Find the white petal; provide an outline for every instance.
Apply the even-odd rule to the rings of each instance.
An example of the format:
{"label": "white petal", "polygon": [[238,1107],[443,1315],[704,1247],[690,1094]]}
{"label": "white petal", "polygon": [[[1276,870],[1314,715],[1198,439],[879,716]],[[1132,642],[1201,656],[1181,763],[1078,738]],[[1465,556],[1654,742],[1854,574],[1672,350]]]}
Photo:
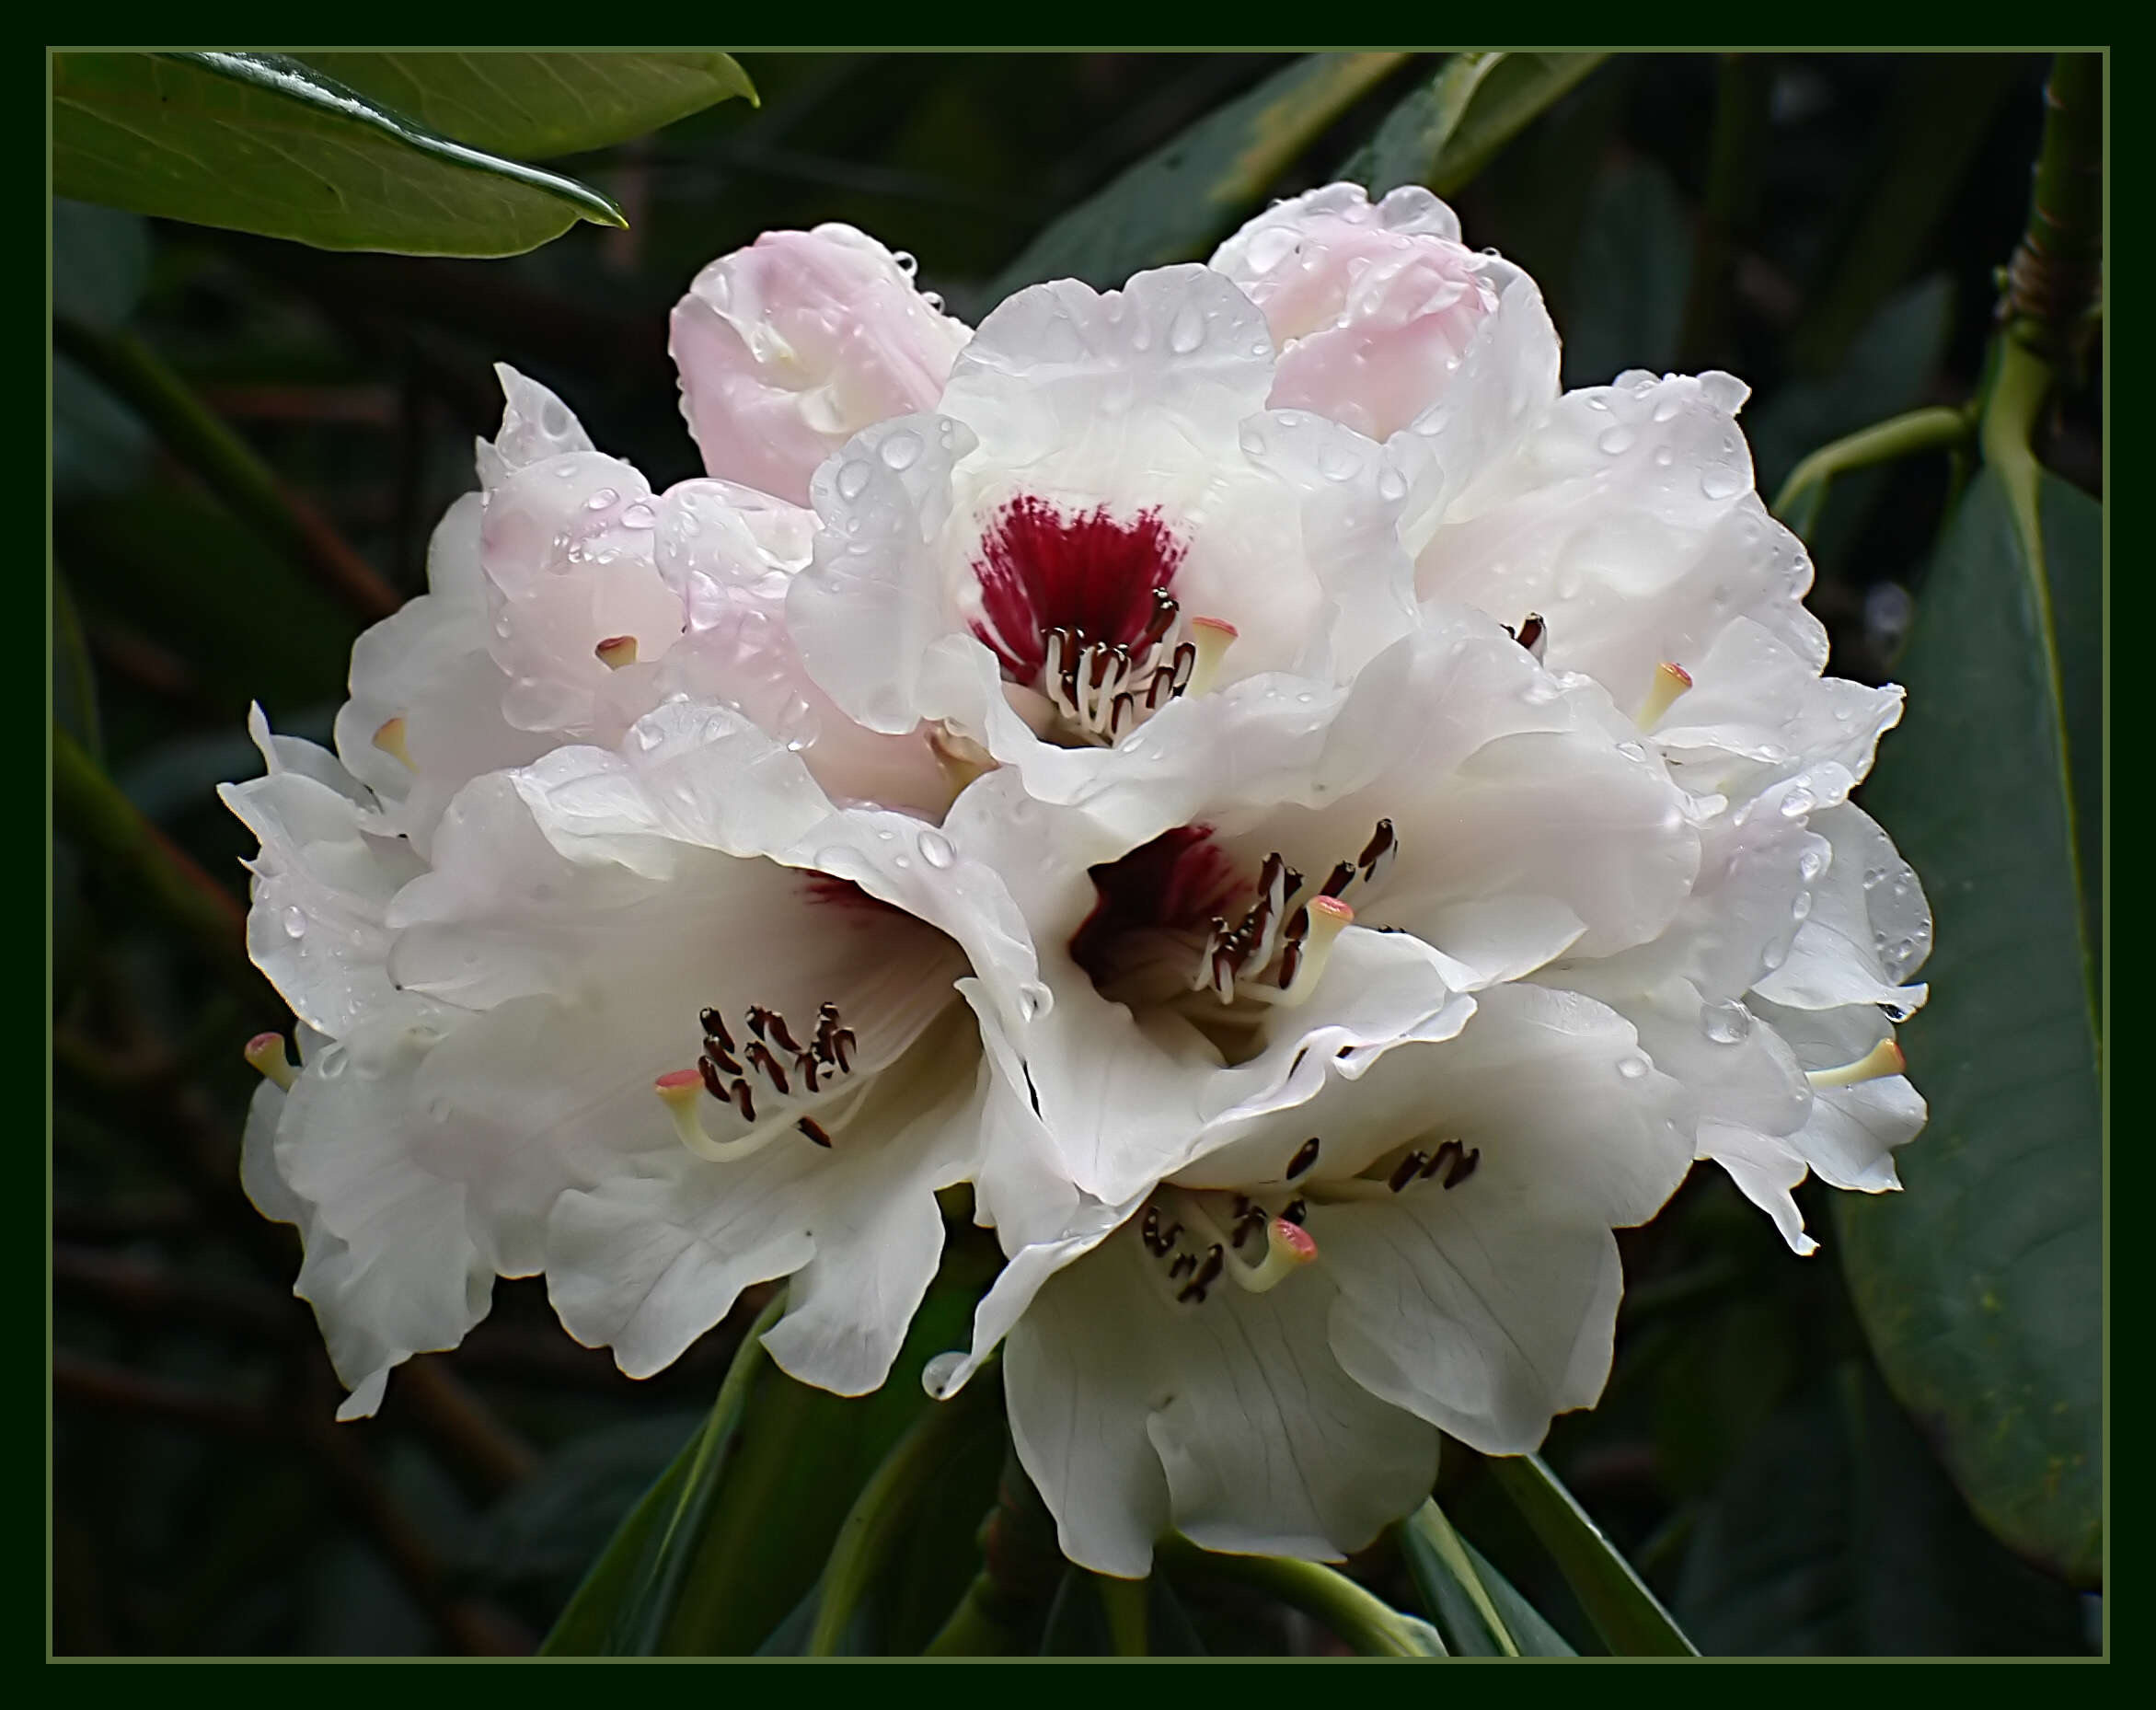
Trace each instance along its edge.
{"label": "white petal", "polygon": [[1905,1014],[1921,1004],[1926,988],[1897,983],[1923,963],[1931,941],[1931,913],[1920,883],[1882,828],[1854,805],[1843,804],[1809,816],[1809,829],[1826,839],[1827,864],[1810,888],[1811,907],[1783,964],[1757,982],[1758,993],[1781,1004],[1802,1009],[1827,1009],[1852,1003],[1888,1004]]}
{"label": "white petal", "polygon": [[1066,1555],[1092,1570],[1134,1577],[1148,1570],[1153,1541],[1171,1525],[1207,1549],[1341,1559],[1425,1496],[1435,1473],[1435,1433],[1361,1391],[1327,1357],[1325,1323],[1330,1293],[1319,1273],[1298,1277],[1263,1296],[1222,1288],[1194,1311],[1174,1311],[1147,1281],[1142,1251],[1127,1233],[1052,1278],[1011,1333],[1005,1362],[1013,1444],[1053,1513]]}

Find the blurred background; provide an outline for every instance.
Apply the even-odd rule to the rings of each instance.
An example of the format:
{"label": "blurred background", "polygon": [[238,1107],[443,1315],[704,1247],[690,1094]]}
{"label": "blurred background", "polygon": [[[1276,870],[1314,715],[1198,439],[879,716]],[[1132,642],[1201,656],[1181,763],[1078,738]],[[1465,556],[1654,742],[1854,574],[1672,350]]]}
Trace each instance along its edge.
{"label": "blurred background", "polygon": [[[623,1513],[687,1438],[758,1300],[664,1374],[640,1385],[559,1332],[537,1281],[498,1284],[493,1312],[455,1355],[413,1360],[371,1424],[331,1425],[338,1392],[307,1310],[290,1297],[297,1244],[253,1212],[236,1185],[236,1138],[253,1080],[238,1047],[289,1016],[244,961],[205,946],[243,901],[250,840],[212,791],[259,768],[243,724],[254,699],[281,731],[328,742],[354,637],[421,584],[428,532],[472,478],[472,442],[500,422],[491,363],[505,359],[560,393],[600,444],[664,485],[699,471],[677,408],[665,316],[701,264],[770,228],[845,220],[919,258],[921,283],[971,319],[1022,279],[1010,272],[1043,224],[1285,63],[1264,54],[741,55],[763,101],[725,103],[632,144],[553,164],[616,198],[630,228],[582,226],[525,257],[485,262],[332,253],[62,202],[53,208],[54,307],[90,334],[53,358],[54,711],[155,831],[208,877],[166,895],[112,853],[60,837],[52,852],[53,1648],[63,1654],[481,1654],[531,1649]],[[1470,244],[1498,248],[1540,281],[1564,340],[1567,385],[1605,383],[1622,369],[1729,368],[1753,387],[1744,421],[1767,497],[1809,449],[1898,411],[1972,395],[2042,127],[2045,56],[1615,55],[1452,194]],[[1825,1197],[1801,1194],[1821,1254],[1800,1262],[1718,1173],[1702,1168],[1652,1227],[1630,1232],[1616,1370],[1601,1407],[1558,1422],[1545,1455],[1708,1653],[2078,1653],[2097,1648],[2098,1603],[1992,1540],[1879,1380],[1848,1301]],[[1890,676],[1942,519],[1950,472],[1933,456],[1839,480],[1809,531],[1837,672],[1874,683]],[[1442,1475],[1447,1511],[1576,1645],[1583,1617],[1470,1456]],[[1425,61],[1371,86],[1264,195],[1325,182],[1428,69]],[[2099,498],[2101,396],[2092,371],[2045,427],[2049,467]],[[274,477],[285,538],[203,482],[201,430]],[[1380,1548],[1354,1570],[1409,1608],[1401,1566]],[[129,339],[160,365],[149,383],[110,366]],[[174,412],[195,423],[193,456],[173,455]],[[1288,1623],[1277,1649],[1317,1642]]]}

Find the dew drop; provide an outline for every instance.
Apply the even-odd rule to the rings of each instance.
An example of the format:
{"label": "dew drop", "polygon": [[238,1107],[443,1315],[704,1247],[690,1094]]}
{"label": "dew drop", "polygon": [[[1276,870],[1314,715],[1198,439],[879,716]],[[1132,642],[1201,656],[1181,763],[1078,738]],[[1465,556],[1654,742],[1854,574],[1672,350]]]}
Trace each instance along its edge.
{"label": "dew drop", "polygon": [[919,437],[910,430],[894,430],[879,445],[879,455],[886,466],[894,470],[903,470],[917,461],[923,448]]}
{"label": "dew drop", "polygon": [[307,920],[305,911],[294,906],[284,908],[282,918],[282,928],[287,936],[295,940],[301,938],[306,930]]}
{"label": "dew drop", "polygon": [[1813,901],[1809,892],[1800,892],[1793,900],[1792,906],[1792,918],[1800,922],[1807,919],[1813,908]]}
{"label": "dew drop", "polygon": [[651,529],[656,526],[657,517],[651,505],[639,502],[627,506],[621,514],[619,520],[624,527],[636,530]]}
{"label": "dew drop", "polygon": [[1635,1053],[1620,1058],[1615,1066],[1620,1078],[1629,1080],[1638,1080],[1648,1073],[1650,1065],[1646,1057]]}
{"label": "dew drop", "polygon": [[585,502],[585,509],[595,512],[602,511],[617,502],[620,494],[612,487],[602,487],[594,491]]}
{"label": "dew drop", "polygon": [[1168,347],[1173,353],[1186,355],[1195,352],[1204,341],[1205,329],[1203,315],[1194,304],[1186,304],[1176,314],[1169,329]]}
{"label": "dew drop", "polygon": [[836,489],[841,498],[848,501],[858,498],[865,491],[871,478],[871,472],[867,463],[857,460],[848,462],[841,467],[836,479]]}
{"label": "dew drop", "polygon": [[1620,456],[1635,443],[1636,435],[1633,430],[1624,425],[1615,425],[1605,431],[1598,438],[1597,443],[1599,450],[1607,456]]}
{"label": "dew drop", "polygon": [[1702,1006],[1701,1023],[1702,1034],[1710,1042],[1721,1045],[1734,1045],[1741,1042],[1749,1035],[1753,1026],[1753,1017],[1741,1001],[1730,1000],[1708,1003]]}
{"label": "dew drop", "polygon": [[933,1399],[941,1400],[951,1393],[959,1371],[966,1360],[963,1351],[952,1350],[940,1353],[931,1358],[923,1368],[922,1380],[924,1390]]}
{"label": "dew drop", "polygon": [[1816,798],[1811,791],[1800,785],[1791,790],[1780,803],[1779,812],[1785,819],[1796,819],[1814,810],[1817,805]]}
{"label": "dew drop", "polygon": [[1703,472],[1701,478],[1701,490],[1703,496],[1712,501],[1719,501],[1733,498],[1744,491],[1746,483],[1741,476],[1735,470],[1723,466],[1714,466]]}
{"label": "dew drop", "polygon": [[940,832],[931,828],[921,831],[917,840],[922,859],[932,868],[948,869],[954,864],[955,851],[950,840]]}
{"label": "dew drop", "polygon": [[332,1045],[322,1052],[317,1060],[320,1074],[326,1079],[334,1080],[342,1077],[347,1064],[347,1053],[341,1045]]}
{"label": "dew drop", "polygon": [[1798,866],[1799,874],[1807,884],[1816,881],[1824,873],[1828,864],[1828,858],[1825,851],[1816,849],[1808,849],[1800,855]]}
{"label": "dew drop", "polygon": [[1389,502],[1397,502],[1407,496],[1408,483],[1402,475],[1393,468],[1388,468],[1381,471],[1377,480],[1377,490],[1380,498]]}
{"label": "dew drop", "polygon": [[804,698],[797,695],[790,698],[778,718],[776,733],[790,752],[801,753],[813,746],[820,734],[820,721],[814,710]]}
{"label": "dew drop", "polygon": [[908,251],[900,250],[893,253],[893,260],[897,266],[910,280],[917,272],[917,259]]}

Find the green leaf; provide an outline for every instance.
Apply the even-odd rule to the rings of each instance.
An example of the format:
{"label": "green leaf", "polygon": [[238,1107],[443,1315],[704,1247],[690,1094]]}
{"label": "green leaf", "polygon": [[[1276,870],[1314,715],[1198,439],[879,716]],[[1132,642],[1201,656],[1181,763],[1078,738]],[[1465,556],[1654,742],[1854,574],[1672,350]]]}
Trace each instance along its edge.
{"label": "green leaf", "polygon": [[1564,384],[1568,388],[1609,383],[1621,371],[1637,368],[1665,371],[1677,361],[1694,243],[1690,219],[1670,175],[1652,159],[1641,157],[1619,163],[1599,176],[1589,202],[1573,270],[1577,288],[1570,313],[1561,324]]}
{"label": "green leaf", "polygon": [[63,52],[52,58],[52,159],[55,193],[143,213],[300,241],[320,248],[430,255],[502,256],[528,251],[582,220],[615,226],[627,224],[615,203],[584,185],[450,141],[287,57],[259,54]]}
{"label": "green leaf", "polygon": [[2013,1556],[1977,1524],[1929,1450],[1870,1369],[1851,1362],[1793,1401],[1749,1440],[1706,1505],[1674,1596],[1687,1628],[1708,1654],[1743,1656],[1943,1656],[2052,1654],[2080,1650],[2081,1622],[2075,1594]]}
{"label": "green leaf", "polygon": [[1327,126],[1405,57],[1398,52],[1309,54],[1220,108],[1131,168],[1101,191],[1050,224],[996,280],[986,295],[991,303],[1041,281],[1069,276],[1102,288],[1122,285],[1134,272],[1196,258],[1265,192]]}
{"label": "green leaf", "polygon": [[1519,1647],[1480,1575],[1468,1556],[1465,1543],[1435,1502],[1426,1500],[1418,1512],[1399,1523],[1396,1532],[1401,1550],[1427,1611],[1452,1654],[1469,1656],[1519,1655]]}
{"label": "green leaf", "polygon": [[740,65],[727,53],[534,52],[419,51],[403,52],[308,52],[304,62],[358,93],[474,148],[525,158],[540,158],[593,150],[637,137],[735,96],[756,101],[755,87]]}
{"label": "green leaf", "polygon": [[1505,144],[1609,57],[1604,53],[1496,52],[1454,53],[1432,82],[1413,91],[1387,116],[1367,144],[1344,164],[1337,176],[1364,183],[1374,198],[1403,184],[1423,184],[1446,196],[1470,182]]}
{"label": "green leaf", "polygon": [[701,1432],[679,1451],[664,1472],[639,1499],[574,1591],[540,1649],[542,1655],[602,1656],[618,1611],[631,1599],[660,1531],[676,1504]]}
{"label": "green leaf", "polygon": [[1468,1560],[1522,1656],[1571,1656],[1578,1654],[1557,1629],[1470,1544],[1462,1540]]}
{"label": "green leaf", "polygon": [[1585,1613],[1614,1654],[1621,1656],[1679,1656],[1698,1654],[1649,1589],[1539,1456],[1489,1457],[1487,1463],[1496,1480],[1552,1556]]}
{"label": "green leaf", "polygon": [[965,1343],[978,1288],[985,1280],[970,1245],[955,1248],[916,1316],[904,1348],[882,1387],[864,1398],[846,1398],[799,1383],[776,1368],[761,1369],[746,1396],[722,1479],[693,1538],[678,1596],[652,1647],[660,1655],[744,1655],[753,1653],[817,1580],[856,1496],[912,1423],[932,1404],[921,1387],[921,1370],[931,1355]]}
{"label": "green leaf", "polygon": [[[2092,756],[2100,680],[2101,507],[2048,475],[2034,490],[2046,563],[2034,563],[1999,471],[1988,466],[1966,492],[1922,590],[1902,670],[1909,710],[1883,751],[1864,800],[1921,877],[1935,913],[1937,951],[1926,970],[1932,999],[1901,1033],[1912,1080],[1931,1103],[1928,1129],[1897,1158],[1907,1191],[1888,1197],[1837,1196],[1843,1265],[1862,1320],[1892,1390],[1933,1440],[1977,1514],[2009,1544],[2081,1586],[2099,1581],[2102,1541],[2102,1158],[2092,929],[2075,850],[2097,808]],[[2069,759],[2077,725],[2082,754]]]}

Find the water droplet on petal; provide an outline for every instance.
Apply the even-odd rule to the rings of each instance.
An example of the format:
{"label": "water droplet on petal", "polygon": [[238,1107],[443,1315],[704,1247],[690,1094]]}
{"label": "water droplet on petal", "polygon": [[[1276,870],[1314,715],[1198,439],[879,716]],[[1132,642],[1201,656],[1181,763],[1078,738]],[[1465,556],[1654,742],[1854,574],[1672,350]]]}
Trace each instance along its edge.
{"label": "water droplet on petal", "polygon": [[1608,456],[1621,455],[1634,444],[1636,437],[1634,431],[1627,426],[1616,425],[1604,432],[1596,442],[1599,450]]}
{"label": "water droplet on petal", "polygon": [[940,1353],[931,1358],[923,1367],[922,1381],[925,1391],[932,1399],[942,1400],[950,1393],[958,1372],[964,1364],[966,1357],[963,1351],[953,1350]]}
{"label": "water droplet on petal", "polygon": [[1712,501],[1719,501],[1735,497],[1745,490],[1746,480],[1737,471],[1724,466],[1713,466],[1703,472],[1701,478],[1701,490],[1703,496]]}
{"label": "water droplet on petal", "polygon": [[1651,1066],[1645,1057],[1635,1053],[1620,1058],[1616,1065],[1618,1075],[1628,1080],[1638,1080],[1648,1073]]}
{"label": "water droplet on petal", "polygon": [[592,511],[602,511],[617,502],[619,493],[612,487],[602,487],[594,491],[585,502],[585,509]]}
{"label": "water droplet on petal", "polygon": [[1798,866],[1800,875],[1807,884],[1817,880],[1827,869],[1829,861],[1826,851],[1816,849],[1808,849],[1800,855]]}
{"label": "water droplet on petal", "polygon": [[1753,1025],[1753,1017],[1742,1002],[1732,1000],[1704,1003],[1701,1011],[1701,1032],[1710,1042],[1724,1045],[1735,1045],[1749,1035]]}
{"label": "water droplet on petal", "polygon": [[841,498],[848,501],[859,498],[868,486],[871,478],[871,471],[865,462],[855,460],[842,466],[836,479],[836,489]]}
{"label": "water droplet on petal", "polygon": [[640,530],[654,528],[657,521],[655,514],[649,504],[639,502],[627,506],[621,514],[619,520],[624,527]]}
{"label": "water droplet on petal", "polygon": [[1195,304],[1184,304],[1172,319],[1168,337],[1169,350],[1177,354],[1189,354],[1196,351],[1204,341],[1205,328],[1203,315]]}
{"label": "water droplet on petal", "polygon": [[1783,817],[1789,819],[1799,818],[1812,811],[1817,806],[1816,798],[1810,790],[1800,785],[1790,790],[1781,802],[1779,811]]}
{"label": "water droplet on petal", "polygon": [[923,447],[918,436],[911,431],[902,429],[894,431],[882,440],[879,447],[879,455],[887,467],[894,470],[903,470],[917,460]]}
{"label": "water droplet on petal", "polygon": [[287,936],[295,940],[300,938],[306,933],[307,919],[305,911],[294,905],[284,909],[282,918],[282,928]]}
{"label": "water droplet on petal", "polygon": [[921,856],[929,866],[939,869],[949,869],[955,861],[955,851],[950,840],[940,832],[931,828],[921,832],[917,840]]}

